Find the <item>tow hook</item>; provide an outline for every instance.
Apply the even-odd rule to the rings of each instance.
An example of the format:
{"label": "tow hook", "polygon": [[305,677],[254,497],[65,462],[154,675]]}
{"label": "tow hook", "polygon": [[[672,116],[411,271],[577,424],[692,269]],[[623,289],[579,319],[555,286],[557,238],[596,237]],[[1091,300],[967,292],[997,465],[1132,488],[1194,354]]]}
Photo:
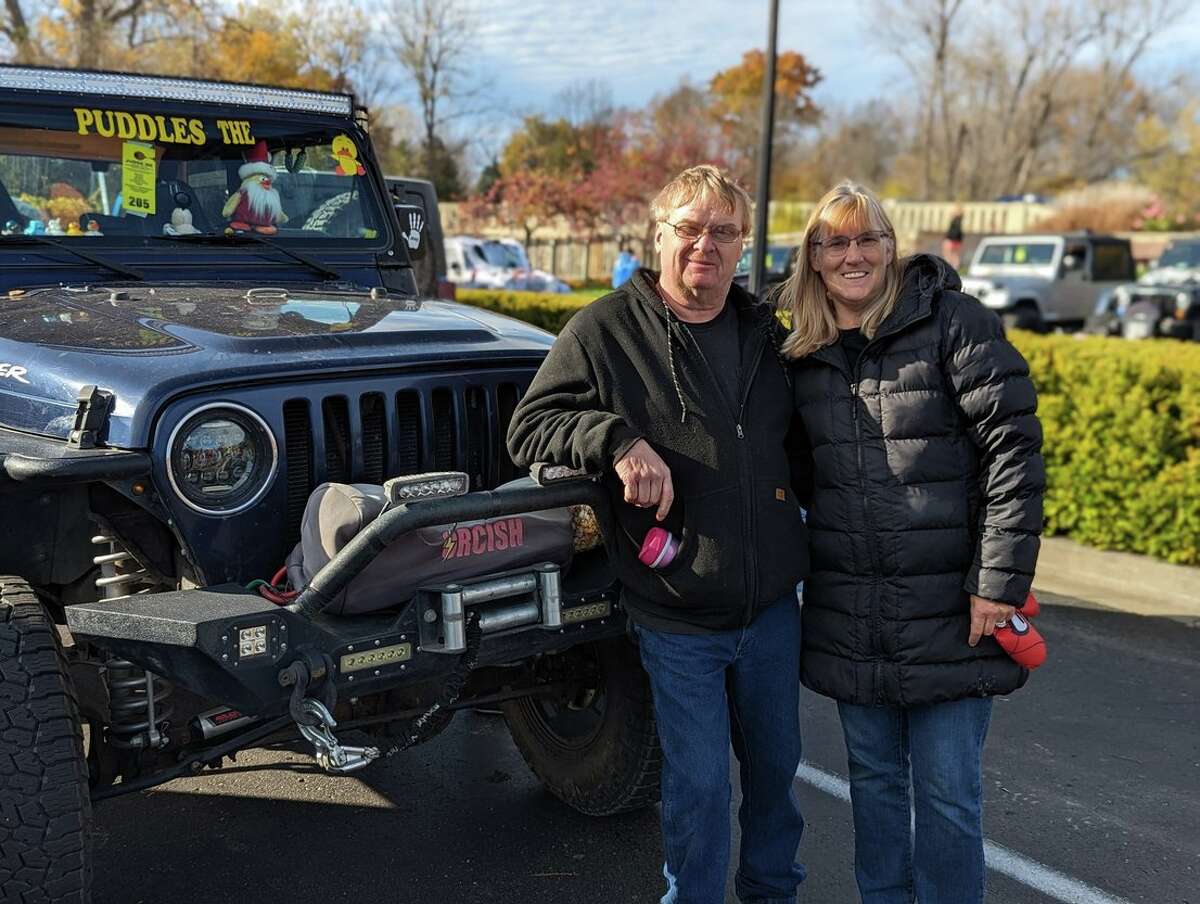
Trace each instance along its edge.
{"label": "tow hook", "polygon": [[298,720],[297,725],[302,735],[313,745],[316,762],[325,771],[335,773],[349,773],[364,767],[380,756],[380,750],[375,747],[342,746],[331,731],[338,723],[323,703],[308,697],[300,705],[304,713],[315,718],[318,724],[310,725]]}

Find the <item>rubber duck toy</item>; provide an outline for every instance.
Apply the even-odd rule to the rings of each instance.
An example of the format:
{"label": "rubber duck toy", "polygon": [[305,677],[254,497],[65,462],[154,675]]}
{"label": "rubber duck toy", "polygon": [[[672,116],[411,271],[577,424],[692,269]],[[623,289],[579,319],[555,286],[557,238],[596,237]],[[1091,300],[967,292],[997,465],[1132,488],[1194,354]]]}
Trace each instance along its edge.
{"label": "rubber duck toy", "polygon": [[331,150],[333,155],[338,162],[335,172],[340,175],[346,176],[365,175],[365,169],[359,162],[357,158],[357,148],[351,139],[344,135],[337,135],[331,143]]}

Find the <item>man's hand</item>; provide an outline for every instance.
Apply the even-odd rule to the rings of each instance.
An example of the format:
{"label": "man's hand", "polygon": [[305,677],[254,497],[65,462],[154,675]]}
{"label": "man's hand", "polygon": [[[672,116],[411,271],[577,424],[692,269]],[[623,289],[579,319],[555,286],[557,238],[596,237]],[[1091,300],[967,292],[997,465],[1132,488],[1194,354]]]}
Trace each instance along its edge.
{"label": "man's hand", "polygon": [[663,460],[644,439],[638,439],[615,464],[615,470],[624,485],[624,498],[626,502],[644,508],[657,505],[656,520],[661,521],[665,518],[673,502],[674,496],[670,470]]}
{"label": "man's hand", "polygon": [[971,625],[968,645],[975,648],[982,636],[993,636],[997,622],[1008,621],[1016,610],[1014,606],[985,599],[971,594]]}

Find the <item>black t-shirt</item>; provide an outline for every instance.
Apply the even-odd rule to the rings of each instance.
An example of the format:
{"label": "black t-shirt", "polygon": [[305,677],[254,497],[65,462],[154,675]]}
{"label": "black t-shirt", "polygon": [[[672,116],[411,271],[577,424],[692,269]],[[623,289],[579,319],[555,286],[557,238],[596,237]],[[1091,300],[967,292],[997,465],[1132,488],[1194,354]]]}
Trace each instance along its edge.
{"label": "black t-shirt", "polygon": [[845,355],[850,372],[854,373],[860,355],[868,343],[867,337],[857,328],[839,330],[840,336],[839,342]]}
{"label": "black t-shirt", "polygon": [[699,346],[723,394],[732,414],[736,418],[739,404],[738,393],[741,370],[738,318],[730,303],[726,302],[721,312],[711,320],[703,323],[685,323],[686,327]]}

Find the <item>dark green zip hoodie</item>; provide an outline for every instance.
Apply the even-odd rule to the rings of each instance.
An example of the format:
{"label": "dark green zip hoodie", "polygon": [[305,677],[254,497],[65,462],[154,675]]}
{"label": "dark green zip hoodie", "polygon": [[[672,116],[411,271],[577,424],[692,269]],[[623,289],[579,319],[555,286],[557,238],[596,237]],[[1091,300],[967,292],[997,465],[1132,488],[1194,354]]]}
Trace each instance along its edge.
{"label": "dark green zip hoodie", "polygon": [[[737,417],[731,412],[694,339],[656,293],[657,273],[642,269],[620,289],[590,304],[568,322],[517,408],[508,433],[508,448],[519,467],[542,461],[602,472],[616,514],[615,569],[623,588],[623,602],[634,621],[657,630],[688,634],[727,630],[748,624],[758,610],[792,591],[809,570],[804,522],[792,488],[797,456],[789,456],[793,407],[787,375],[776,350],[780,327],[771,310],[734,285],[728,297],[739,319],[742,371]],[[676,500],[663,525],[680,539],[680,552],[668,567],[656,572],[638,562],[637,553],[646,531],[655,524],[654,511],[627,504],[612,465],[639,438],[645,438],[671,469]]]}

